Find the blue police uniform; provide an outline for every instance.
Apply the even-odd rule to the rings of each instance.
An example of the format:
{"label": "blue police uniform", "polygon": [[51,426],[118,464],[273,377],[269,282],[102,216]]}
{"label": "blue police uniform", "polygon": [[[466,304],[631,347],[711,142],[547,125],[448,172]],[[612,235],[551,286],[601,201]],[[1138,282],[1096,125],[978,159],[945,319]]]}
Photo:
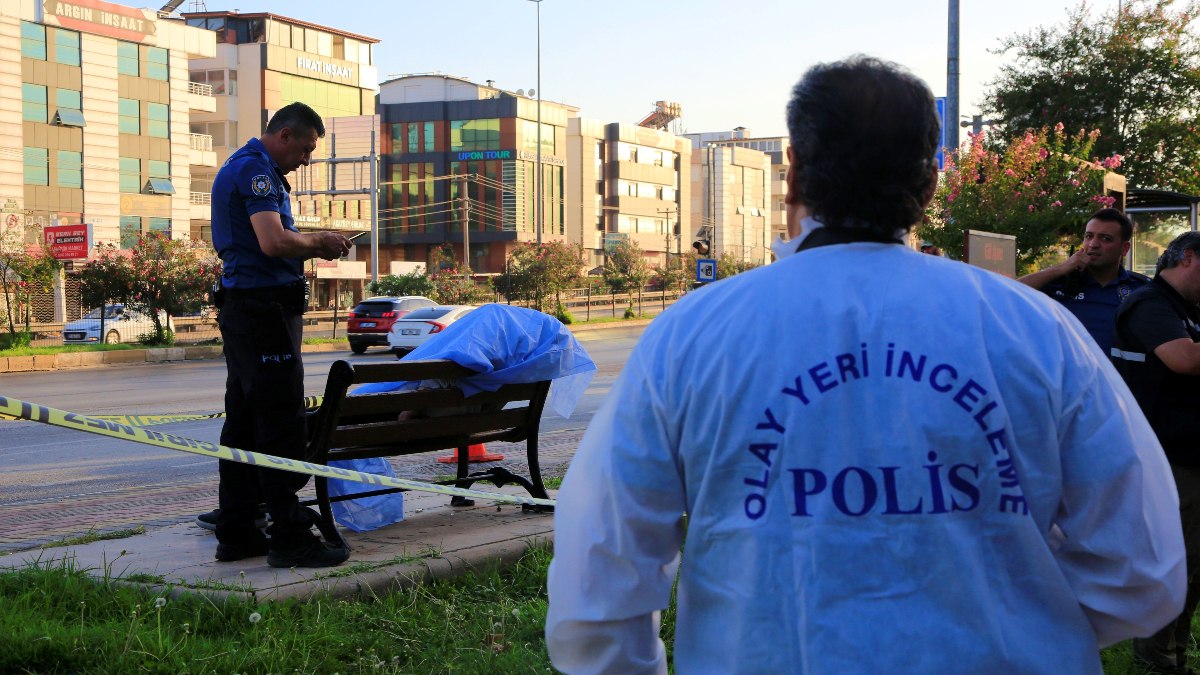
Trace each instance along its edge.
{"label": "blue police uniform", "polygon": [[1148,277],[1121,267],[1115,280],[1106,286],[1102,286],[1088,274],[1080,272],[1073,273],[1047,284],[1041,291],[1063,304],[1078,319],[1107,356],[1111,352],[1115,316],[1120,305],[1130,294],[1150,281]]}
{"label": "blue police uniform", "polygon": [[[254,139],[232,154],[215,178],[212,197],[212,232],[214,245],[223,263],[223,299],[218,320],[223,340],[228,372],[225,402],[226,418],[220,440],[224,445],[296,459],[302,458],[306,438],[303,402],[303,371],[300,349],[305,300],[302,259],[266,256],[259,244],[250,217],[265,210],[278,213],[284,227],[295,232],[288,195],[290,186],[260,140]],[[220,510],[217,521],[218,560],[235,560],[267,553],[268,543],[253,524],[259,503],[265,503],[272,518],[270,547],[303,547],[313,538],[308,520],[301,513],[296,493],[307,482],[308,476],[227,461],[220,462]]]}

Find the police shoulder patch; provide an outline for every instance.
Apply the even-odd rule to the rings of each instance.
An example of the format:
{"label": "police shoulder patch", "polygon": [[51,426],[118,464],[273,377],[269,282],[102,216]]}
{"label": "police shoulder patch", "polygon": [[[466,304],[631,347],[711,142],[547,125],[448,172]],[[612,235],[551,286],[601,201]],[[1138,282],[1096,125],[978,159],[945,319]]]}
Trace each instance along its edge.
{"label": "police shoulder patch", "polygon": [[271,193],[271,189],[272,187],[270,178],[264,174],[254,176],[251,180],[251,191],[256,195],[265,196]]}

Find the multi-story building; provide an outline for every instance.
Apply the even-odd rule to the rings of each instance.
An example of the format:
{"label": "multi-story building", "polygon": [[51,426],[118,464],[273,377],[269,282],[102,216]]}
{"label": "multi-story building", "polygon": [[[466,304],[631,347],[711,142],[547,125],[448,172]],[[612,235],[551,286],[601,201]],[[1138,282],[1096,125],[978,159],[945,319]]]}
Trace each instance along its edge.
{"label": "multi-story building", "polygon": [[[217,102],[213,110],[191,116],[191,131],[200,139],[210,138],[217,160],[215,167],[195,172],[190,196],[192,236],[210,240],[210,191],[217,169],[231,153],[250,139],[259,136],[276,110],[293,101],[307,103],[325,119],[327,135],[314,154],[314,163],[288,178],[293,185],[292,209],[299,230],[336,229],[352,234],[370,231],[375,201],[370,192],[369,167],[365,161],[355,166],[320,161],[335,156],[341,159],[366,156],[380,149],[379,124],[374,108],[378,76],[373,52],[377,39],[274,14],[218,11],[183,13],[187,25],[215,35],[215,53],[189,62],[190,79],[197,86],[210,88]],[[361,294],[363,282],[370,273],[366,260],[314,261],[307,266],[315,283],[313,303],[322,308],[334,300],[343,305]]]}
{"label": "multi-story building", "polygon": [[763,152],[741,147],[710,144],[692,151],[693,184],[691,196],[692,220],[697,236],[710,242],[710,257],[728,254],[746,263],[767,264],[773,259],[770,251],[772,194],[771,189],[772,171],[771,158]]}
{"label": "multi-story building", "polygon": [[568,120],[568,154],[567,223],[568,241],[581,244],[588,257],[589,269],[602,265],[607,248],[624,239],[635,242],[653,266],[664,266],[670,257],[681,254],[682,234],[690,232],[691,212],[690,196],[692,187],[689,177],[692,149],[689,141],[665,131],[624,123],[606,123],[580,118]]}
{"label": "multi-story building", "polygon": [[695,148],[707,146],[741,147],[762,152],[768,155],[771,163],[770,236],[779,235],[787,239],[786,211],[784,200],[786,193],[786,175],[789,167],[789,163],[786,150],[790,141],[786,136],[774,137],[750,137],[745,127],[737,127],[730,131],[685,134],[692,142]]}
{"label": "multi-story building", "polygon": [[[216,157],[203,140],[190,133],[191,115],[215,109],[216,101],[207,88],[194,86],[188,79],[188,59],[215,54],[214,35],[160,17],[158,13],[97,0],[43,3],[37,0],[0,0],[0,39],[9,46],[0,51],[0,134],[6,139],[0,147],[0,197],[5,227],[22,229],[27,239],[40,240],[44,226],[90,224],[92,244],[109,243],[128,249],[142,232],[157,231],[177,237],[188,234],[190,179],[194,167],[216,167]],[[78,315],[78,302],[66,306],[62,287],[34,306],[38,320],[60,320]]]}
{"label": "multi-story building", "polygon": [[[386,270],[390,261],[432,262],[435,249],[450,245],[457,260],[467,259],[472,270],[479,273],[503,272],[507,256],[518,243],[539,240],[538,215],[540,209],[542,241],[566,240],[569,205],[566,199],[567,124],[579,111],[573,106],[546,101],[538,102],[519,90],[514,92],[452,76],[433,74],[404,76],[381,83],[378,105],[382,129],[382,189],[380,197],[380,266]],[[537,176],[539,161],[539,115],[541,120],[540,141],[541,190],[539,194]]]}

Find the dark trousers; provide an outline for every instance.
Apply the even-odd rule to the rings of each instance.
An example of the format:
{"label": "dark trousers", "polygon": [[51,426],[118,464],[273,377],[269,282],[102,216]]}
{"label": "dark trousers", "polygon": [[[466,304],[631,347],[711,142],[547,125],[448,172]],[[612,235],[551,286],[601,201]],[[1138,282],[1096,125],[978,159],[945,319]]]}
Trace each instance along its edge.
{"label": "dark trousers", "polygon": [[[286,311],[287,299],[282,290],[278,299],[269,292],[245,295],[230,292],[221,309],[219,320],[228,372],[225,401],[226,418],[220,440],[223,445],[293,459],[302,459],[306,440],[301,351],[302,315]],[[311,525],[301,514],[296,493],[309,481],[307,475],[221,460],[219,496],[220,508],[216,531],[218,541],[234,543],[261,536],[253,526],[258,504],[265,503],[273,521],[269,532],[275,542],[285,544],[309,531]]]}
{"label": "dark trousers", "polygon": [[1165,669],[1185,666],[1187,662],[1186,651],[1190,643],[1192,618],[1200,601],[1200,528],[1200,468],[1171,465],[1180,501],[1180,510],[1186,555],[1187,591],[1182,613],[1174,620],[1151,637],[1133,640],[1134,655],[1140,661]]}

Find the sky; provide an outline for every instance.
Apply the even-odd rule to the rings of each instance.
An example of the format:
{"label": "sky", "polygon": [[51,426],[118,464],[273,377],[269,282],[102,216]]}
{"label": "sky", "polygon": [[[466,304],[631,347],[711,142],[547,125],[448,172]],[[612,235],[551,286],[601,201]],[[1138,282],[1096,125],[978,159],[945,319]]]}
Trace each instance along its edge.
{"label": "sky", "polygon": [[[437,72],[479,82],[494,80],[497,87],[513,91],[538,88],[538,12],[540,6],[541,98],[578,106],[581,116],[606,122],[637,122],[654,109],[655,100],[680,102],[683,114],[676,128],[685,133],[721,131],[745,126],[753,136],[785,136],[784,110],[791,87],[810,65],[862,53],[901,63],[927,82],[936,97],[946,94],[947,0],[725,0],[542,0],[359,0],[209,0],[204,3],[187,0],[180,11],[196,11],[201,3],[210,11],[270,12],[376,38],[375,61],[381,81],[400,75]],[[1078,0],[960,0],[960,113],[970,118],[1003,63],[1014,61],[1014,54],[993,54],[1003,38],[1042,26],[1061,25]],[[1115,9],[1120,0],[1089,0],[1094,17]]]}

